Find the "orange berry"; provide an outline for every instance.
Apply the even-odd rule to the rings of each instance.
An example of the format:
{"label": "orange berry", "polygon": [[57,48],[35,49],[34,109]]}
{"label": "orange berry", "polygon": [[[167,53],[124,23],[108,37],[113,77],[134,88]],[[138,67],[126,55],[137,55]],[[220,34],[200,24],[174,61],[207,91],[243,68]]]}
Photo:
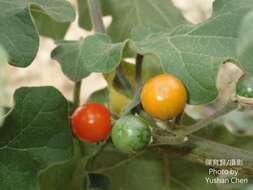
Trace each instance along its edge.
{"label": "orange berry", "polygon": [[154,77],[147,81],[144,86],[141,93],[141,101],[144,111],[153,117],[163,120],[171,119],[183,112],[187,99],[187,92],[182,82],[174,76],[166,74],[162,74]]}

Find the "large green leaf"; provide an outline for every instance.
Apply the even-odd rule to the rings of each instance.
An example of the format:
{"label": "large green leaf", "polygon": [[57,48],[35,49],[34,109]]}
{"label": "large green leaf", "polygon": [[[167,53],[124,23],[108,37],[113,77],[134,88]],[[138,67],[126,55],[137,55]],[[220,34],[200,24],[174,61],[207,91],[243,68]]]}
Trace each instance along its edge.
{"label": "large green leaf", "polygon": [[0,128],[0,187],[4,190],[18,190],[37,189],[37,175],[39,171],[53,164],[69,160],[72,156],[72,137],[69,126],[68,109],[68,103],[64,97],[53,87],[35,87],[31,88],[21,88],[17,90],[14,96],[15,102],[15,107],[5,120],[2,128]]}
{"label": "large green leaf", "polygon": [[[98,173],[97,171],[108,167],[111,169],[107,169],[103,172],[100,171],[99,173],[104,175],[108,177],[111,182],[112,186],[112,190],[116,190],[123,189],[127,190],[136,189],[145,189],[149,190],[158,189],[163,189],[165,182],[164,178],[164,174],[163,163],[159,156],[150,153],[140,157],[131,159],[127,162],[123,160],[131,158],[131,156],[125,155],[120,153],[116,150],[110,145],[100,155],[96,160],[95,165],[95,169],[93,173]],[[83,157],[78,156],[72,161],[63,165],[55,166],[50,168],[40,176],[40,188],[43,190],[79,190],[86,189],[82,186],[86,183],[83,177],[88,172],[84,170],[85,158],[88,157]],[[117,167],[117,163],[119,163],[122,162],[122,165]],[[116,168],[111,168],[112,165]]]}
{"label": "large green leaf", "polygon": [[[112,184],[112,190],[124,189],[125,190],[139,189],[152,190],[157,189],[162,190],[171,189],[175,190],[188,189],[218,189],[214,185],[208,184],[203,180],[208,173],[208,168],[203,166],[188,162],[178,158],[179,157],[173,157],[166,155],[160,154],[154,151],[150,151],[143,154],[127,156],[118,152],[113,148],[109,147],[101,155],[98,159],[96,163],[97,171],[101,173],[109,178]],[[194,170],[194,173],[184,172],[187,171],[191,171]]]}
{"label": "large green leaf", "polygon": [[217,185],[213,184],[207,184],[205,178],[208,177],[213,177],[215,176],[208,175],[208,167],[203,166],[186,161],[179,158],[169,159],[170,174],[171,178],[170,177],[171,185],[171,189],[176,190],[180,190],[184,189],[189,190],[187,189],[202,190],[202,189],[209,190],[216,190],[220,189]]}
{"label": "large green leaf", "polygon": [[83,166],[84,166],[86,160],[82,158],[80,154],[75,154],[75,155],[72,160],[66,163],[58,165],[55,165],[47,169],[47,170],[40,174],[39,178],[39,184],[40,190],[84,190],[85,174],[86,174]]}
{"label": "large green leaf", "polygon": [[61,165],[56,165],[51,167],[46,171],[42,173],[39,177],[39,182],[40,190],[83,190],[83,179],[78,178],[80,177],[81,172],[76,172],[75,170],[80,167],[79,163],[80,164],[77,160],[73,160],[69,162]]}
{"label": "large green leaf", "polygon": [[[132,50],[145,56],[151,54],[157,57],[157,64],[161,64],[163,71],[174,75],[183,81],[187,88],[189,93],[189,104],[200,104],[207,103],[215,99],[217,95],[216,80],[219,67],[225,60],[233,60],[239,64],[245,71],[253,73],[253,67],[250,63],[251,57],[247,55],[247,60],[243,60],[239,63],[236,55],[236,51],[239,29],[243,16],[253,8],[253,0],[244,0],[239,2],[234,0],[229,1],[221,0],[215,0],[214,13],[213,17],[205,22],[195,26],[187,25],[178,27],[169,33],[159,33],[147,35],[149,28],[138,30],[143,32],[144,39],[137,37],[138,41],[128,40],[128,44]],[[85,42],[82,48],[85,53],[80,56],[84,57],[83,62],[87,66],[90,71],[103,72],[107,72],[113,70],[120,62],[123,56],[119,52],[123,50],[127,42],[112,44],[107,37],[100,35],[94,35],[89,41]],[[109,61],[112,57],[114,61]],[[106,38],[106,47],[104,44]]]}
{"label": "large green leaf", "polygon": [[47,14],[53,19],[58,22],[69,22],[74,20],[75,15],[74,10],[69,3],[65,0],[33,0],[29,1],[23,0],[0,0],[0,42],[4,47],[8,53],[10,57],[10,64],[20,67],[25,67],[29,65],[33,60],[36,55],[38,49],[39,41],[38,33],[31,16],[30,9],[31,6],[36,6],[43,10],[43,14]]}
{"label": "large green leaf", "polygon": [[3,118],[4,112],[3,107],[2,109],[3,103],[3,83],[4,77],[3,78],[4,71],[3,73],[4,64],[8,63],[7,62],[7,56],[3,48],[0,45],[0,126],[1,126]]}
{"label": "large green leaf", "polygon": [[[124,2],[117,0],[100,0],[102,7],[104,15],[112,15],[112,24],[108,27],[108,32],[112,37],[113,41],[121,41],[126,39],[130,37],[131,31],[133,27],[140,26],[147,26],[151,27],[155,31],[167,31],[174,28],[176,26],[185,22],[185,21],[180,12],[174,6],[170,0],[158,0],[154,1],[150,0],[124,0]],[[91,29],[90,18],[88,13],[88,9],[87,5],[86,0],[79,0],[80,7],[79,10],[79,24],[86,29]]]}
{"label": "large green leaf", "polygon": [[83,43],[83,40],[79,41],[81,42],[76,41],[68,42],[63,42],[58,45],[53,51],[51,55],[53,59],[55,59],[59,62],[64,73],[69,78],[74,81],[79,81],[84,78],[88,76],[90,73],[87,69],[86,65],[83,62],[81,58],[81,47]]}
{"label": "large green leaf", "polygon": [[[125,155],[120,153],[112,147],[110,147],[97,159],[96,166],[99,172],[103,174],[109,178],[112,184],[112,190],[117,190],[122,189],[126,190],[139,189],[151,190],[158,189],[162,190],[168,188],[167,184],[167,180],[164,171],[164,165],[162,157],[158,155],[153,152],[145,153],[144,155],[140,155],[136,157]],[[108,168],[104,170],[103,168]],[[99,171],[101,169],[104,171]]]}
{"label": "large green leaf", "polygon": [[88,159],[96,152],[98,147],[94,144],[83,143],[83,142],[76,140],[74,140],[74,154],[73,159],[68,162],[58,165],[54,165],[41,173],[39,177],[39,185],[41,190],[84,190],[87,185],[86,181],[86,177],[88,173],[88,171],[86,171]]}

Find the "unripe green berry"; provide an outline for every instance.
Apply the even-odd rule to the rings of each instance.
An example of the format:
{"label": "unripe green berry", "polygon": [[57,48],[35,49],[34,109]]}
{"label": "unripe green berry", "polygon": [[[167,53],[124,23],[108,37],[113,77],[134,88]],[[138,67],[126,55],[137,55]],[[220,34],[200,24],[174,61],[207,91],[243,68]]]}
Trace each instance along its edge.
{"label": "unripe green berry", "polygon": [[112,140],[115,147],[122,152],[127,153],[134,153],[143,149],[150,143],[151,137],[151,133],[150,129],[145,122],[142,121],[139,117],[130,115],[128,116],[124,116],[117,121],[116,122],[113,127],[112,132]]}

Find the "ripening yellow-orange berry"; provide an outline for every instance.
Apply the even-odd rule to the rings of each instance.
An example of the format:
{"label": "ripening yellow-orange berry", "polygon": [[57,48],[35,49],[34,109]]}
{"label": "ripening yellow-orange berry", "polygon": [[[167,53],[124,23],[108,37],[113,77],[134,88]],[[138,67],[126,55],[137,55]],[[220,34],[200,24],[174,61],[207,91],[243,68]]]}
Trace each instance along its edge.
{"label": "ripening yellow-orange berry", "polygon": [[163,120],[171,119],[179,115],[183,111],[186,104],[187,98],[187,92],[185,87],[183,83],[178,79],[174,76],[166,74],[162,74],[154,77],[147,81],[144,86],[141,93],[141,103],[145,112],[147,112],[151,116]]}

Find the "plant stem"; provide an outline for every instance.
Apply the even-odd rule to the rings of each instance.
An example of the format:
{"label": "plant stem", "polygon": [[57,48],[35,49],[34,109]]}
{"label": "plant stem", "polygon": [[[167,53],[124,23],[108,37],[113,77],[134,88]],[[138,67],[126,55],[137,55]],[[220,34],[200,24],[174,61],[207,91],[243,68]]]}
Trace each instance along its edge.
{"label": "plant stem", "polygon": [[99,0],[88,0],[89,11],[90,13],[91,18],[94,31],[100,33],[105,33],[105,28],[103,23],[101,6]]}
{"label": "plant stem", "polygon": [[143,59],[144,58],[143,55],[137,54],[136,59],[136,63],[135,78],[137,86],[137,89],[139,85],[140,86],[142,81],[141,80],[142,71]]}
{"label": "plant stem", "polygon": [[74,98],[73,103],[74,101],[74,107],[77,108],[80,104],[80,99],[81,87],[82,83],[83,82],[79,81],[75,83],[74,92]]}
{"label": "plant stem", "polygon": [[215,120],[222,116],[223,116],[228,113],[232,111],[233,111],[238,108],[238,106],[237,102],[230,101],[230,102],[221,109],[217,111],[217,112],[205,119],[203,119],[194,124],[190,126],[186,126],[183,128],[182,128],[175,130],[175,133],[179,136],[186,136],[198,131],[214,121]]}

